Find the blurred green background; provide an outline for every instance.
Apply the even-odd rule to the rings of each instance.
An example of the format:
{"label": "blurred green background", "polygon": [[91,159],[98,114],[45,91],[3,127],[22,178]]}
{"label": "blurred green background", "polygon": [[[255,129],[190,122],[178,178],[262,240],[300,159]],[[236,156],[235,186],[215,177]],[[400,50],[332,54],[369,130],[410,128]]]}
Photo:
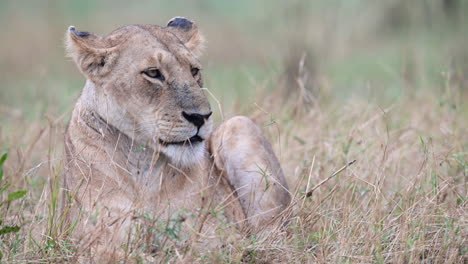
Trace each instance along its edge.
{"label": "blurred green background", "polygon": [[399,0],[377,1],[370,0],[288,1],[275,0],[253,1],[244,0],[234,1],[201,0],[195,1],[128,1],[14,0],[0,0],[0,30],[1,34],[0,67],[0,122],[41,118],[45,115],[58,116],[71,109],[84,84],[84,79],[70,60],[65,57],[63,38],[68,25],[74,25],[80,30],[104,35],[123,25],[145,23],[163,25],[173,16],[183,16],[196,21],[209,42],[203,58],[205,86],[213,92],[226,109],[246,110],[256,102],[261,91],[270,91],[282,85],[292,91],[296,90],[298,76],[305,81],[304,86],[318,98],[323,97],[345,100],[352,98],[390,102],[404,96],[410,96],[415,91],[443,91],[448,85],[463,92],[468,85],[468,0]]}

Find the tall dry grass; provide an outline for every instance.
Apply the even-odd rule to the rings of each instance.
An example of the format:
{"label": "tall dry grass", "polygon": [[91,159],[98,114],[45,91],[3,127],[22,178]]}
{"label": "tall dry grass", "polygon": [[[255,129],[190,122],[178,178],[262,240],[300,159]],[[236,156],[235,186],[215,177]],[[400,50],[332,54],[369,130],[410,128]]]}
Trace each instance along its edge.
{"label": "tall dry grass", "polygon": [[[290,208],[284,213],[291,217],[285,227],[266,236],[239,236],[230,228],[217,235],[221,245],[209,251],[188,247],[186,241],[177,236],[180,226],[176,218],[170,225],[147,217],[148,226],[134,226],[126,248],[128,262],[266,263],[468,263],[467,183],[468,175],[468,61],[465,2],[456,0],[434,1],[328,1],[294,1],[289,5],[279,1],[251,5],[251,1],[239,1],[239,6],[208,0],[188,3],[164,4],[148,1],[138,6],[118,1],[110,4],[50,0],[44,5],[37,1],[31,8],[31,1],[0,2],[0,26],[3,38],[0,53],[0,151],[8,152],[0,182],[0,231],[1,263],[71,263],[79,252],[87,251],[69,242],[62,230],[61,177],[63,169],[63,135],[72,104],[82,85],[82,78],[63,56],[62,36],[69,24],[82,25],[83,29],[103,33],[127,23],[162,23],[172,15],[185,15],[198,21],[209,39],[205,79],[209,89],[222,105],[212,104],[218,124],[222,121],[221,109],[225,118],[241,113],[252,117],[271,141],[284,169],[293,197]],[[154,253],[149,249],[155,240],[164,241]],[[21,190],[27,191],[23,197],[9,195]],[[231,102],[233,97],[241,97],[243,101]],[[129,16],[115,17],[125,11]]]}
{"label": "tall dry grass", "polygon": [[[151,226],[138,226],[130,236],[127,250],[129,261],[147,261],[142,256],[153,236],[166,237],[172,242],[152,253],[152,261],[174,262],[187,261],[210,263],[223,262],[275,263],[279,262],[310,263],[466,263],[467,237],[467,182],[468,165],[467,158],[468,126],[465,113],[454,102],[458,100],[450,91],[449,86],[443,94],[427,93],[416,93],[409,99],[404,98],[389,105],[378,105],[357,99],[351,100],[344,105],[329,98],[326,104],[319,102],[307,109],[299,102],[305,98],[316,96],[298,83],[298,90],[288,97],[283,96],[282,85],[271,95],[258,100],[250,114],[264,130],[272,142],[286,173],[294,201],[285,213],[291,216],[285,227],[262,237],[250,236],[232,240],[230,228],[218,238],[225,242],[222,247],[207,251],[187,248],[184,241],[177,241],[177,222],[170,226],[161,227],[157,219],[150,219]],[[6,141],[16,144],[4,166],[4,179],[11,184],[11,189],[24,189],[28,191],[25,198],[12,202],[8,208],[2,206],[3,224],[21,226],[20,232],[2,235],[1,249],[5,263],[37,263],[70,261],[81,250],[67,240],[60,231],[61,220],[59,198],[62,163],[62,135],[65,122],[62,117],[48,117],[48,125],[31,122],[16,122],[15,133],[2,134],[2,144]],[[445,98],[447,103],[441,103],[441,98]]]}

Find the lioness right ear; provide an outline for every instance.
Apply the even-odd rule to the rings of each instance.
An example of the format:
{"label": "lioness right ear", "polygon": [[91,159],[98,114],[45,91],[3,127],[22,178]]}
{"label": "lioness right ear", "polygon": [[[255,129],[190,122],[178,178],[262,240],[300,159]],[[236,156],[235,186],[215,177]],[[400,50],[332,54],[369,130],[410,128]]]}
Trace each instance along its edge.
{"label": "lioness right ear", "polygon": [[115,63],[118,54],[115,46],[112,46],[107,43],[106,39],[88,32],[81,32],[76,30],[74,26],[70,26],[67,31],[66,36],[66,43],[67,55],[73,59],[81,72],[88,78],[94,82],[98,82],[99,79],[110,71]]}
{"label": "lioness right ear", "polygon": [[205,39],[199,31],[197,25],[193,22],[185,18],[181,17],[173,17],[168,23],[166,29],[170,31],[177,36],[192,53],[196,56],[200,56],[204,47]]}

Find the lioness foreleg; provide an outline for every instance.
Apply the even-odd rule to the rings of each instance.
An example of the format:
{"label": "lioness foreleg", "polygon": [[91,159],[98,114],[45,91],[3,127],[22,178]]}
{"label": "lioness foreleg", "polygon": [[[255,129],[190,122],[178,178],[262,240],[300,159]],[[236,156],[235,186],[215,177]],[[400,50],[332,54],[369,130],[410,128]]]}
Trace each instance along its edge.
{"label": "lioness foreleg", "polygon": [[278,160],[275,155],[271,145],[265,137],[262,131],[253,121],[246,117],[242,116],[236,116],[224,122],[213,134],[210,141],[210,150],[216,165],[236,191],[241,204],[249,222],[250,226],[256,229],[263,227],[267,224],[287,207],[290,201],[290,196],[287,184]]}

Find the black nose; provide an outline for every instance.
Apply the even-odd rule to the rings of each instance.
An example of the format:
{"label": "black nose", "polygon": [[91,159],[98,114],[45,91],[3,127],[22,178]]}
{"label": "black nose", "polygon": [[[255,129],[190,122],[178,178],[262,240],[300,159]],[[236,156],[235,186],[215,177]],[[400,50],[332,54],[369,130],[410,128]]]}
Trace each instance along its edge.
{"label": "black nose", "polygon": [[198,128],[199,128],[204,124],[205,120],[206,120],[211,116],[212,112],[207,113],[209,114],[204,115],[195,113],[189,114],[184,111],[182,113],[183,117]]}

